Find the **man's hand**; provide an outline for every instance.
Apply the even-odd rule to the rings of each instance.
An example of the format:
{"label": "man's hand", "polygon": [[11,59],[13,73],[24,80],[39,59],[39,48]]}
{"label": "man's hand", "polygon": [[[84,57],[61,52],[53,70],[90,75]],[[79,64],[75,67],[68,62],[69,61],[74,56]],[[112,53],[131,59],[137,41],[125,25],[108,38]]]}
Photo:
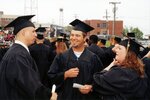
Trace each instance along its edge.
{"label": "man's hand", "polygon": [[78,73],[79,75],[79,70],[76,66],[76,68],[72,68],[66,71],[65,70],[64,79],[77,77]]}
{"label": "man's hand", "polygon": [[78,90],[83,94],[88,94],[91,90],[92,92],[92,85],[85,85]]}

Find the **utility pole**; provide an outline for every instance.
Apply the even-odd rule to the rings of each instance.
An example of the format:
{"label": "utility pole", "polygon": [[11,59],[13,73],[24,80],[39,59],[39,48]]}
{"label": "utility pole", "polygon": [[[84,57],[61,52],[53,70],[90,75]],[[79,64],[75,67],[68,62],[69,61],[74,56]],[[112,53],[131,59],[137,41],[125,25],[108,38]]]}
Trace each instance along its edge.
{"label": "utility pole", "polygon": [[113,12],[114,16],[113,23],[113,28],[112,33],[114,36],[116,31],[115,30],[115,25],[116,17],[116,13],[117,7],[116,9],[116,4],[120,4],[120,2],[109,2],[109,4],[113,4],[114,5]]}
{"label": "utility pole", "polygon": [[35,22],[38,22],[38,0],[25,0],[24,5],[24,14],[26,15],[30,14],[33,15],[37,15],[32,19],[35,19]]}
{"label": "utility pole", "polygon": [[110,16],[108,16],[108,13],[106,8],[106,15],[102,17],[106,18],[106,31],[107,35],[109,35],[109,31],[108,26],[109,26],[108,19]]}
{"label": "utility pole", "polygon": [[63,8],[61,8],[59,9],[60,13],[59,20],[59,25],[62,26],[63,26],[63,19],[64,21],[63,16]]}
{"label": "utility pole", "polygon": [[77,13],[76,15],[75,13],[74,18],[77,19],[78,17]]}

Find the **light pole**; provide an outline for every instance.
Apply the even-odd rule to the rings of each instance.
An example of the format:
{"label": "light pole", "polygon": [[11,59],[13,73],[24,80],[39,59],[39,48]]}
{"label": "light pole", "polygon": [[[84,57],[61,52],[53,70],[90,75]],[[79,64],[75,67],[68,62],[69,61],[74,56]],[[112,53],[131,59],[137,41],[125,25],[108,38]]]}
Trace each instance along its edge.
{"label": "light pole", "polygon": [[113,28],[112,33],[114,36],[116,31],[115,30],[115,26],[116,16],[116,12],[117,8],[116,10],[116,4],[120,4],[120,2],[109,2],[109,4],[113,4],[114,5],[113,12],[114,16],[113,23]]}
{"label": "light pole", "polygon": [[103,17],[106,18],[106,32],[108,36],[109,34],[109,27],[108,18],[111,16],[108,16],[108,13],[106,8],[106,16]]}
{"label": "light pole", "polygon": [[59,18],[60,16],[59,21],[59,25],[62,26],[63,26],[63,10],[64,12],[63,8],[61,8],[59,9],[60,13],[60,14]]}

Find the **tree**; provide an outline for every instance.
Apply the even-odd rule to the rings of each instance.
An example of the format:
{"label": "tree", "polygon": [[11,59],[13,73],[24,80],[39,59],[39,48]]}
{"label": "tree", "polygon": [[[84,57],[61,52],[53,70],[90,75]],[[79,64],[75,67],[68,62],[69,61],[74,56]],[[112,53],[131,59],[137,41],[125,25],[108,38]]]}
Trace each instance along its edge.
{"label": "tree", "polygon": [[140,28],[135,27],[137,28],[133,28],[132,32],[134,32],[136,37],[136,38],[141,39],[143,38],[143,32],[138,29]]}
{"label": "tree", "polygon": [[126,26],[123,30],[124,35],[125,34],[129,32],[129,30]]}
{"label": "tree", "polygon": [[123,34],[124,32],[125,34],[129,32],[134,32],[135,33],[135,37],[138,39],[142,39],[143,37],[143,33],[138,27],[134,28],[132,27],[128,28],[126,26],[123,30]]}

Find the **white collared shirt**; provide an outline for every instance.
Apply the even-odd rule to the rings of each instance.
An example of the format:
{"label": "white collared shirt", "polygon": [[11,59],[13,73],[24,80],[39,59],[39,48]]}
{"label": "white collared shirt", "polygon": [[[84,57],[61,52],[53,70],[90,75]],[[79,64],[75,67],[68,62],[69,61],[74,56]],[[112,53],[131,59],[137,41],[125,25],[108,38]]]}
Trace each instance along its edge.
{"label": "white collared shirt", "polygon": [[25,44],[18,40],[15,40],[15,43],[18,44],[22,45],[29,53],[29,50],[27,46]]}

